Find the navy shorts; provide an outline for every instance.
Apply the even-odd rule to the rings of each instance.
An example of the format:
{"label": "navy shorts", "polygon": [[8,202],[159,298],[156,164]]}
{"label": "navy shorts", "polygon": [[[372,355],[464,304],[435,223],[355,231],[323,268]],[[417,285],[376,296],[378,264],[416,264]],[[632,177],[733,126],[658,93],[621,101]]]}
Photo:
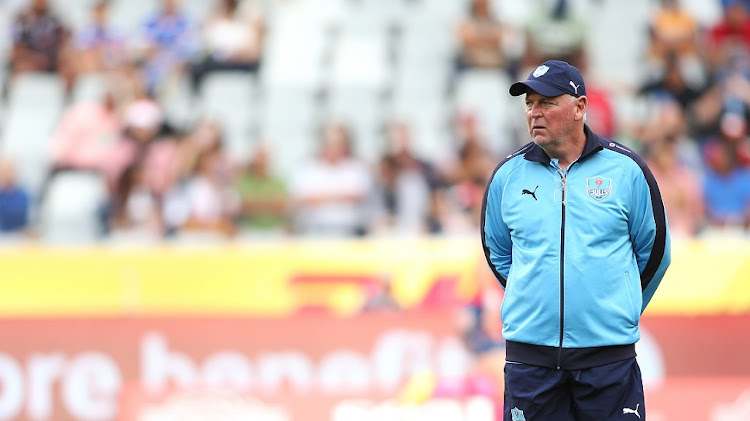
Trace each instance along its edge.
{"label": "navy shorts", "polygon": [[510,362],[505,363],[504,421],[644,421],[646,417],[643,387],[640,369],[634,357],[626,360],[592,368],[577,370],[561,370]]}

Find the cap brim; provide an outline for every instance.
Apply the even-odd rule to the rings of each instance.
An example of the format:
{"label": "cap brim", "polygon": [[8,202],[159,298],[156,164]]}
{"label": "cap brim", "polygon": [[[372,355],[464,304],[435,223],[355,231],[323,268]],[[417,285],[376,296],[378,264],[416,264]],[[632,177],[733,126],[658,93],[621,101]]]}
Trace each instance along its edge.
{"label": "cap brim", "polygon": [[530,89],[544,96],[551,97],[555,97],[566,93],[568,93],[540,80],[526,80],[528,81],[523,81],[512,84],[509,90],[510,95],[515,96],[519,96],[527,93],[527,89]]}

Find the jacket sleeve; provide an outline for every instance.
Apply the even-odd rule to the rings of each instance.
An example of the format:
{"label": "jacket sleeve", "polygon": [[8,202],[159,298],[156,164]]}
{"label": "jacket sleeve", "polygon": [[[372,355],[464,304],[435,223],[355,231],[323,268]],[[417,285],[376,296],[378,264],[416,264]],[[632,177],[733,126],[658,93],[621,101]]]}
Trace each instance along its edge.
{"label": "jacket sleeve", "polygon": [[482,244],[485,256],[490,268],[504,289],[512,261],[512,243],[509,229],[503,220],[501,211],[503,187],[503,181],[498,175],[494,174],[485,192],[482,208],[481,221],[481,230]]}
{"label": "jacket sleeve", "polygon": [[666,214],[658,186],[651,172],[645,164],[641,164],[641,173],[637,174],[632,184],[632,206],[629,218],[629,225],[630,235],[639,269],[643,296],[641,313],[645,310],[659,285],[671,261],[671,243]]}

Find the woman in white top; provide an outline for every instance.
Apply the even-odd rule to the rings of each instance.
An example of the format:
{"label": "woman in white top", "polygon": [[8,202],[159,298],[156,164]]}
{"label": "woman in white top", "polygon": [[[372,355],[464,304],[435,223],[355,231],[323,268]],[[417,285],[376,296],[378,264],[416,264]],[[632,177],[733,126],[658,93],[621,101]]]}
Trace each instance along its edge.
{"label": "woman in white top", "polygon": [[372,198],[373,188],[373,175],[370,168],[362,161],[352,155],[351,150],[349,128],[342,124],[330,123],[324,129],[320,152],[315,159],[300,167],[292,174],[291,193],[293,218],[296,233],[304,235],[341,236],[357,236],[365,234],[369,225],[367,205]]}
{"label": "woman in white top", "polygon": [[242,6],[240,0],[218,0],[216,8],[203,24],[201,30],[204,55],[191,68],[192,83],[194,91],[198,92],[205,76],[212,71],[233,71],[256,72],[259,67],[262,57],[264,30],[264,23],[260,13]]}

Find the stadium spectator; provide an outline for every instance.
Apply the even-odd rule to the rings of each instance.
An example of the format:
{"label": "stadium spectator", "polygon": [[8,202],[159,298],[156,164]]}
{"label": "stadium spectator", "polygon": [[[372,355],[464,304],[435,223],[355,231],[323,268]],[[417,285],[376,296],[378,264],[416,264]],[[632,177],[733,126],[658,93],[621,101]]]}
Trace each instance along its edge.
{"label": "stadium spectator", "polygon": [[372,198],[374,181],[372,172],[366,163],[353,155],[352,150],[350,130],[344,123],[329,122],[323,130],[319,154],[310,162],[300,167],[291,174],[292,180],[290,188],[291,196],[291,209],[295,232],[302,235],[341,236],[362,236],[368,232],[372,210],[369,206]]}
{"label": "stadium spectator", "polygon": [[234,236],[236,229],[235,222],[239,207],[239,198],[231,182],[231,174],[227,173],[220,142],[213,147],[202,151],[197,159],[195,169],[191,177],[187,180],[184,188],[185,202],[187,206],[187,218],[179,230],[183,233],[206,233],[226,237]]}
{"label": "stadium spectator", "polygon": [[148,185],[145,177],[144,166],[140,163],[136,162],[127,167],[119,177],[112,201],[112,207],[109,231],[110,236],[116,240],[131,239],[153,241],[160,239],[164,233],[162,217],[161,204]]}
{"label": "stadium spectator", "polygon": [[[211,226],[198,223],[207,218],[200,217],[191,222],[191,215],[197,207],[225,206],[221,204],[204,204],[202,200],[213,200],[211,196],[205,193],[211,191],[202,187],[211,187],[217,181],[226,185],[227,196],[233,196],[231,185],[235,176],[235,166],[224,152],[221,126],[213,119],[202,119],[196,125],[186,132],[175,132],[161,137],[150,145],[145,162],[147,170],[147,180],[152,190],[162,203],[164,225],[167,235],[179,234],[186,224],[190,224],[190,232],[195,233],[207,233],[221,237],[232,234],[235,228],[229,229],[229,225]],[[199,174],[197,170],[210,165],[212,173],[205,169]],[[212,161],[208,164],[200,163],[201,160]],[[203,210],[197,212],[204,216]],[[210,154],[210,159],[203,157]]]}
{"label": "stadium spectator", "polygon": [[[151,98],[144,96],[128,104],[123,111],[123,133],[101,161],[101,169],[107,180],[111,190],[114,191],[119,179],[126,168],[136,163],[146,162],[152,144],[161,136],[164,122],[164,115],[161,105]],[[164,169],[157,169],[146,168],[147,176],[155,172],[160,172]]]}
{"label": "stadium spectator", "polygon": [[235,187],[240,197],[241,205],[238,223],[241,229],[252,235],[280,234],[288,229],[288,188],[284,180],[272,173],[270,166],[270,151],[266,146],[258,145],[254,150],[250,160],[241,171],[235,182]]}
{"label": "stadium spectator", "polygon": [[28,228],[30,207],[31,205],[29,192],[18,184],[16,178],[14,165],[9,158],[0,157],[0,234],[17,234],[25,232]]}
{"label": "stadium spectator", "polygon": [[692,124],[696,138],[700,143],[710,138],[721,131],[727,117],[739,116],[750,122],[750,53],[747,51],[735,50],[724,64],[715,69],[712,83],[701,97],[694,102],[692,113]]}
{"label": "stadium spectator", "polygon": [[503,47],[506,36],[512,36],[510,28],[506,28],[496,17],[493,13],[491,0],[471,0],[469,4],[469,14],[459,22],[457,29],[458,51],[456,62],[456,68],[459,72],[469,68],[496,69],[500,70],[513,68],[512,58],[507,55]]}
{"label": "stadium spectator", "polygon": [[70,105],[66,110],[59,123],[53,132],[50,142],[54,171],[67,170],[90,170],[97,171],[102,170],[102,165],[119,137],[122,127],[122,122],[118,112],[118,106],[113,87],[109,86],[99,101],[86,101]]}
{"label": "stadium spectator", "polygon": [[453,162],[443,163],[440,169],[440,179],[444,186],[444,193],[441,197],[440,204],[440,215],[443,225],[447,231],[454,232],[467,231],[479,226],[479,220],[482,199],[485,187],[494,166],[494,156],[488,150],[477,119],[471,115],[462,115],[457,118],[457,145],[456,157]]}
{"label": "stadium spectator", "polygon": [[184,75],[188,65],[198,51],[197,35],[194,22],[182,11],[178,0],[162,0],[161,9],[143,23],[142,36],[139,55],[142,62],[147,89],[151,94],[155,94],[164,82]]}
{"label": "stadium spectator", "polygon": [[659,185],[672,234],[684,237],[694,236],[700,233],[705,223],[705,208],[703,200],[702,180],[696,172],[702,168],[691,162],[694,144],[685,138],[686,124],[683,111],[677,103],[665,100],[658,110],[648,130],[644,130],[641,138],[645,145],[644,157]]}
{"label": "stadium spectator", "polygon": [[534,68],[537,63],[543,62],[548,59],[556,59],[564,61],[576,66],[580,65],[585,51],[585,42],[589,33],[588,26],[584,19],[573,10],[570,0],[547,0],[538,7],[534,7],[525,25],[525,35],[527,40],[521,73],[525,73],[525,69]]}
{"label": "stadium spectator", "polygon": [[260,66],[264,43],[265,27],[263,18],[257,10],[250,10],[238,0],[217,0],[215,9],[202,24],[201,33],[203,49],[203,56],[194,62],[191,68],[192,85],[195,92],[199,92],[202,81],[207,74],[216,71],[229,71],[256,72]]}
{"label": "stadium spectator", "polygon": [[177,234],[182,226],[187,222],[190,214],[191,204],[188,199],[186,188],[195,175],[195,171],[201,156],[214,150],[219,151],[217,161],[221,163],[222,179],[231,180],[234,175],[234,168],[222,151],[222,131],[218,122],[212,119],[204,118],[188,131],[160,141],[155,143],[158,159],[151,160],[155,175],[161,175],[156,191],[162,202],[164,223],[167,235]]}
{"label": "stadium spectator", "polygon": [[438,232],[440,228],[434,209],[438,184],[435,172],[430,164],[416,156],[411,148],[411,135],[409,127],[405,122],[391,121],[386,129],[387,151],[380,159],[379,166],[380,171],[378,179],[379,195],[383,215],[378,223],[379,229],[398,234],[421,234]]}
{"label": "stadium spectator", "polygon": [[708,223],[710,227],[722,229],[727,228],[750,229],[750,168],[738,166],[736,150],[730,143],[721,141],[712,141],[707,144],[705,150],[707,169],[703,187],[706,200]]}
{"label": "stadium spectator", "polygon": [[91,21],[77,31],[74,38],[74,50],[77,75],[115,71],[119,70],[124,64],[127,57],[127,48],[125,34],[112,26],[109,20],[110,6],[110,0],[98,0],[91,9]]}
{"label": "stadium spectator", "polygon": [[27,72],[45,72],[58,74],[65,83],[68,92],[73,84],[75,75],[70,60],[69,42],[70,31],[50,8],[47,0],[33,0],[15,19],[12,26],[13,42],[10,58],[10,77]]}
{"label": "stadium spectator", "polygon": [[652,14],[649,27],[650,43],[647,58],[658,65],[666,60],[670,56],[675,56],[679,59],[693,60],[698,58],[698,50],[697,45],[699,25],[691,14],[683,8],[680,0],[661,0],[659,8]]}
{"label": "stadium spectator", "polygon": [[691,79],[686,77],[684,68],[680,65],[678,57],[672,53],[668,53],[664,59],[663,64],[651,78],[645,81],[638,91],[638,95],[648,98],[655,98],[660,101],[662,97],[667,97],[677,101],[684,110],[690,111],[692,106],[706,91],[709,85],[705,80]]}
{"label": "stadium spectator", "polygon": [[708,29],[706,40],[706,44],[704,51],[708,59],[709,66],[712,69],[726,62],[728,58],[737,51],[746,50],[750,47],[750,18],[749,11],[741,1],[731,0],[726,3],[721,20]]}

